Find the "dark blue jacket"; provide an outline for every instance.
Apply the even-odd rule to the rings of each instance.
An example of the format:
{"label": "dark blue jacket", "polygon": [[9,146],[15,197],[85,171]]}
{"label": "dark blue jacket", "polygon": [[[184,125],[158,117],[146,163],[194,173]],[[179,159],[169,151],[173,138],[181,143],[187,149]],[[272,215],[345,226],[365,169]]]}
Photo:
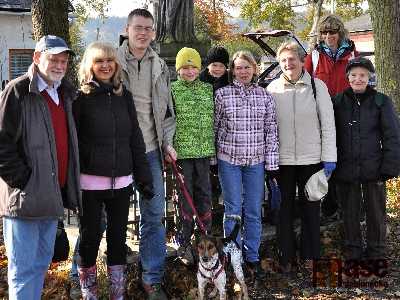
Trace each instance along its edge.
{"label": "dark blue jacket", "polygon": [[336,180],[346,182],[366,182],[384,180],[398,176],[400,172],[400,129],[399,120],[391,100],[388,96],[377,92],[369,86],[364,94],[355,94],[351,88],[347,89],[333,98],[335,116],[337,143],[337,153],[338,155],[337,166],[333,176]]}

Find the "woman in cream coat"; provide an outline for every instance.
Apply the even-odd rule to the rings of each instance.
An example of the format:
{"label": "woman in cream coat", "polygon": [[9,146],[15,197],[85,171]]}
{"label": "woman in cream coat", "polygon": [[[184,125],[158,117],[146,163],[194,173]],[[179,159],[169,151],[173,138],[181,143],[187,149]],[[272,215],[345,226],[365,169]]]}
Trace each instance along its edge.
{"label": "woman in cream coat", "polygon": [[[320,239],[319,235],[320,211],[320,201],[309,201],[305,196],[304,187],[308,179],[315,173],[323,168],[326,176],[330,176],[336,165],[336,137],[333,108],[327,87],[320,79],[313,79],[303,68],[304,53],[297,43],[288,42],[281,45],[277,52],[277,58],[283,73],[279,78],[271,83],[267,89],[274,97],[276,104],[280,148],[279,152],[280,170],[278,181],[281,191],[282,198],[278,228],[278,241],[280,265],[283,273],[288,273],[292,271],[292,267],[296,264],[296,250],[295,235],[293,225],[294,217],[294,205],[297,185],[300,202],[301,214],[300,257],[306,267],[311,267],[313,259],[320,258]],[[312,81],[314,81],[315,90],[314,94]]]}

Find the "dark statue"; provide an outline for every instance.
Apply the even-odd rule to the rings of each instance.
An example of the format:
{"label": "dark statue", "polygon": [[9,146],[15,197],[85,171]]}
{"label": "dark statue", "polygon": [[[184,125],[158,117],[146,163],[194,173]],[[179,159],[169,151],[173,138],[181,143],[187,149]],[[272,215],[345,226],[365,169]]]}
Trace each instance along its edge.
{"label": "dark statue", "polygon": [[161,42],[165,41],[167,39],[171,39],[175,42],[189,42],[196,41],[194,30],[194,4],[193,0],[160,0],[157,22],[157,40]]}

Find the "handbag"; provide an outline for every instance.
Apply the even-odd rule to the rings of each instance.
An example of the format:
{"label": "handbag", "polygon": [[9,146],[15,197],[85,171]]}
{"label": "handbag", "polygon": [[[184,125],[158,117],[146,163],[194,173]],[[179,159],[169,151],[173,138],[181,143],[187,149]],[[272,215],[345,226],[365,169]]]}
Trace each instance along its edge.
{"label": "handbag", "polygon": [[58,221],[56,237],[54,247],[54,252],[52,260],[53,263],[57,262],[61,262],[67,260],[69,255],[70,247],[68,238],[65,230],[63,220]]}

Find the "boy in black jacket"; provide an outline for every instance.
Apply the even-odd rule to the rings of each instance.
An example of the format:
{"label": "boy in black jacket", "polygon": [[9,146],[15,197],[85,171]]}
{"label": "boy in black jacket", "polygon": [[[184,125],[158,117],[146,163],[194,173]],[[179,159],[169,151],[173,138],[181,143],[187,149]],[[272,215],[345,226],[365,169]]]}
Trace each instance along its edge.
{"label": "boy in black jacket", "polygon": [[[229,53],[224,47],[220,46],[215,46],[208,51],[206,59],[207,67],[200,73],[199,78],[202,81],[213,85],[213,91],[215,95],[216,90],[225,86],[229,84],[228,77],[228,72],[227,68],[229,63]],[[221,193],[221,188],[219,183],[218,174],[218,167],[214,158],[210,161],[210,178],[212,190],[212,199],[216,202],[218,202],[218,199]]]}

